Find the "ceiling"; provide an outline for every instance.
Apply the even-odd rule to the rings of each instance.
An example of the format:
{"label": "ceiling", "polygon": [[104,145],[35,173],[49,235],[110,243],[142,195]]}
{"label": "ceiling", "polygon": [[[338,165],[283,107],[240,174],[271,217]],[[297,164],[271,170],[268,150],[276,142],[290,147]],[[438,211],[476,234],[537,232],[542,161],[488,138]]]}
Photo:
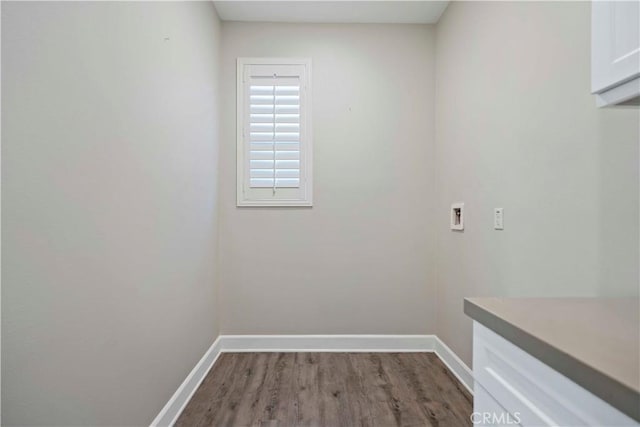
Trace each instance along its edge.
{"label": "ceiling", "polygon": [[218,14],[223,21],[283,22],[326,23],[413,23],[432,24],[437,22],[448,5],[448,1],[298,1],[277,1],[263,0],[261,1],[214,1]]}

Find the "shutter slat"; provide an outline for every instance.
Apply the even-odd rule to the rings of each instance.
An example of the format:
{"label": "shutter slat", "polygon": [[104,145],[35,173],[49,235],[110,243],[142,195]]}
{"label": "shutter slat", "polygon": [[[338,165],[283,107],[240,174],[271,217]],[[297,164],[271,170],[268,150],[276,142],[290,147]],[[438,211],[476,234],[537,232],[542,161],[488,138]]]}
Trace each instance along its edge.
{"label": "shutter slat", "polygon": [[250,98],[250,105],[273,105],[273,96],[271,95],[251,95]]}
{"label": "shutter slat", "polygon": [[299,96],[297,95],[276,95],[275,100],[275,104],[278,105],[299,105]]}
{"label": "shutter slat", "polygon": [[300,137],[300,136],[299,132],[276,132],[276,138],[274,139],[281,141],[293,141],[291,142],[299,141]]}
{"label": "shutter slat", "polygon": [[299,169],[300,164],[299,160],[276,160],[276,168],[279,169]]}
{"label": "shutter slat", "polygon": [[290,188],[299,187],[300,183],[300,179],[296,178],[277,178],[276,181],[276,187],[285,188],[289,187]]}
{"label": "shutter slat", "polygon": [[[299,86],[289,85],[275,85],[275,93],[282,95],[295,95],[299,94],[300,88]],[[274,90],[274,86],[270,85],[250,85],[250,94],[272,94]]]}
{"label": "shutter slat", "polygon": [[299,134],[300,128],[300,124],[298,123],[275,123],[275,126],[276,132],[298,132]]}
{"label": "shutter slat", "polygon": [[299,114],[295,114],[277,113],[276,116],[276,123],[300,123],[300,116]]}
{"label": "shutter slat", "polygon": [[[254,188],[273,188],[273,179],[261,178],[250,178],[250,186]],[[287,179],[276,179],[276,188],[296,188],[300,186],[300,180],[297,178]]]}
{"label": "shutter slat", "polygon": [[[275,149],[278,151],[291,151],[300,150],[300,145],[298,141],[293,142],[289,142],[275,141]],[[273,151],[273,142],[269,141],[265,142],[252,142],[250,146],[250,151],[257,151],[264,150]]]}
{"label": "shutter slat", "polygon": [[252,85],[251,87],[250,85],[250,92],[249,90],[250,95],[272,95],[273,93],[273,86],[256,86]]}
{"label": "shutter slat", "polygon": [[276,108],[276,113],[281,113],[285,114],[290,113],[298,113],[300,112],[300,108],[299,104],[296,104],[292,105],[276,105],[275,110]]}
{"label": "shutter slat", "polygon": [[[299,178],[301,172],[297,169],[277,169],[275,172],[276,178]],[[250,173],[250,178],[273,178],[273,169],[252,169]]]}
{"label": "shutter slat", "polygon": [[261,188],[259,187],[268,188],[272,188],[273,186],[274,180],[272,179],[260,178],[250,178],[250,186],[252,187]]}
{"label": "shutter slat", "polygon": [[274,125],[271,121],[271,123],[250,123],[250,130],[253,132],[272,132],[273,130]]}
{"label": "shutter slat", "polygon": [[250,131],[250,138],[251,142],[270,142],[274,141],[289,142],[298,142],[300,136],[299,132],[275,132],[275,140],[274,137],[273,132],[256,132]]}
{"label": "shutter slat", "polygon": [[251,115],[250,113],[250,122],[251,124],[256,123],[271,123],[273,120],[273,114],[264,113],[256,114],[252,113]]}
{"label": "shutter slat", "polygon": [[296,150],[297,151],[276,151],[276,160],[300,160],[300,152]]}
{"label": "shutter slat", "polygon": [[[260,113],[264,114],[273,113],[274,106],[272,102],[268,104],[250,104],[250,113]],[[276,114],[282,113],[285,114],[296,114],[300,112],[300,108],[299,105],[276,105],[275,110]]]}
{"label": "shutter slat", "polygon": [[[275,127],[276,133],[284,132],[286,133],[295,132],[299,132],[300,125],[297,123],[275,123]],[[258,123],[250,123],[250,130],[253,132],[269,132],[273,133],[274,126],[274,122],[268,123],[260,122]]]}
{"label": "shutter slat", "polygon": [[250,139],[252,142],[255,141],[259,141],[270,142],[274,140],[272,132],[250,132]]}
{"label": "shutter slat", "polygon": [[257,151],[251,151],[250,154],[250,160],[273,160],[273,151],[261,150]]}
{"label": "shutter slat", "polygon": [[298,86],[277,86],[276,89],[276,95],[299,95],[300,91],[300,87]]}
{"label": "shutter slat", "polygon": [[273,169],[274,165],[274,160],[270,159],[272,160],[250,160],[250,169]]}
{"label": "shutter slat", "polygon": [[276,172],[276,177],[279,178],[299,178],[300,176],[300,170],[298,169],[277,169]]}
{"label": "shutter slat", "polygon": [[261,105],[251,104],[250,107],[250,113],[272,113],[273,111],[273,105],[271,104],[265,105]]}
{"label": "shutter slat", "polygon": [[[273,169],[274,165],[274,160],[272,159],[259,159],[257,160],[250,160],[250,169]],[[300,160],[284,160],[276,159],[275,164],[276,169],[299,169],[300,164]]]}
{"label": "shutter slat", "polygon": [[297,141],[283,142],[285,141],[276,141],[276,150],[287,151],[301,150],[300,149],[300,143]]}
{"label": "shutter slat", "polygon": [[[272,113],[252,113],[250,116],[250,123],[273,123],[274,118]],[[300,123],[300,114],[278,114],[278,112],[275,116],[275,123]]]}
{"label": "shutter slat", "polygon": [[251,169],[250,172],[250,178],[273,178],[273,169]]}
{"label": "shutter slat", "polygon": [[[276,151],[275,156],[276,160],[300,160],[300,151]],[[250,151],[250,160],[273,160],[273,151],[262,150]]]}

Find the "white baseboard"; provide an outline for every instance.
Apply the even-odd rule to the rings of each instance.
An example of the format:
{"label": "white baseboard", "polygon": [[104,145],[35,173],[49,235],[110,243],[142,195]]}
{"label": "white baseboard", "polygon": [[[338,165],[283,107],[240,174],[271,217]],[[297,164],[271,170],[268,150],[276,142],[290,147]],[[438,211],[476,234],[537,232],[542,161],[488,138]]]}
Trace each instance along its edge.
{"label": "white baseboard", "polygon": [[152,427],[159,426],[172,426],[180,415],[191,398],[217,359],[221,352],[221,337],[218,337],[182,383],[157,416],[151,423]]}
{"label": "white baseboard", "polygon": [[151,424],[151,426],[172,426],[212,367],[220,353],[227,352],[434,352],[452,372],[471,394],[473,391],[473,381],[471,371],[458,356],[435,335],[221,335],[215,341]]}
{"label": "white baseboard", "polygon": [[465,387],[473,396],[473,375],[471,369],[440,339],[436,335],[435,353],[456,377]]}
{"label": "white baseboard", "polygon": [[432,335],[221,335],[223,352],[258,352],[262,351],[275,352],[405,352],[432,352],[435,348],[436,337]]}

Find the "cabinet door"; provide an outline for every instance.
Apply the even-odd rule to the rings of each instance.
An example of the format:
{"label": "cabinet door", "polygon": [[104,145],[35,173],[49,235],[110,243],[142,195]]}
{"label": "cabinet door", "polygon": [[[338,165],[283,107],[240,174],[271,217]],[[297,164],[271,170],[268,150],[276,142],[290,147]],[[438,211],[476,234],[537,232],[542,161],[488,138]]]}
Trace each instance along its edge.
{"label": "cabinet door", "polygon": [[640,76],[640,0],[624,1],[605,1],[593,0],[592,5],[592,93],[599,93],[612,87]]}
{"label": "cabinet door", "polygon": [[491,414],[486,425],[518,424],[525,427],[585,426],[600,427],[604,426],[631,427],[640,427],[640,424],[568,378],[486,327],[474,320],[473,325],[473,361],[474,391],[479,393],[479,401],[474,395],[474,413]]}

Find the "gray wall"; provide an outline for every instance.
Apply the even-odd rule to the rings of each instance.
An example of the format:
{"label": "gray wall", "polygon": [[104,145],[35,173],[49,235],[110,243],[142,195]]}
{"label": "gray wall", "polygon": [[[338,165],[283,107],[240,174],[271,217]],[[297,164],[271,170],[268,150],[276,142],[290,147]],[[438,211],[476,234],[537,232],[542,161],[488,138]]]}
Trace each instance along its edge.
{"label": "gray wall", "polygon": [[217,153],[218,149],[217,82],[219,23],[212,3],[126,2],[2,3],[2,378],[3,424],[12,425],[148,425],[215,339],[217,334],[215,282],[217,207]]}
{"label": "gray wall", "polygon": [[[222,109],[220,231],[221,333],[329,334],[368,333],[430,333],[435,331],[433,238],[430,233],[434,172],[433,168],[434,32],[432,25],[343,25],[224,23],[223,28],[222,86]],[[236,88],[236,58],[255,56],[312,57],[313,65],[314,204],[313,208],[239,208],[235,207]]]}
{"label": "gray wall", "polygon": [[[638,173],[639,109],[597,109],[590,91],[590,3],[496,2],[451,2],[437,27],[436,130],[437,200],[434,225],[437,232],[438,334],[466,362],[471,363],[471,322],[462,312],[462,298],[470,296],[569,296],[638,295],[639,177]],[[455,201],[465,201],[465,232],[449,231],[448,208]],[[493,231],[493,211],[494,207],[504,207],[504,231]]]}

